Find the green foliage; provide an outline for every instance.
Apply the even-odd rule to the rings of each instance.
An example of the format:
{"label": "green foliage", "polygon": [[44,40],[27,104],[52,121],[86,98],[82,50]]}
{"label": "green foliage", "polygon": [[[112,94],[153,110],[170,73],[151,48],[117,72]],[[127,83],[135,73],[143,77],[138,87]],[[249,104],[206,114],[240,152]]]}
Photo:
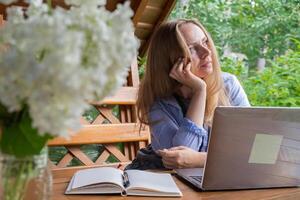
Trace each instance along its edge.
{"label": "green foliage", "polygon": [[237,1],[219,0],[189,0],[186,6],[182,7],[179,0],[177,6],[171,14],[171,18],[196,18],[206,27],[212,36],[221,56],[222,54],[222,48],[226,45],[230,46],[234,52],[240,52],[247,56],[251,66],[255,65],[257,58],[262,57],[272,59],[277,56],[284,54],[287,49],[294,49],[295,47],[291,41],[291,38],[295,38],[300,36],[300,4],[299,0],[294,0],[290,1],[284,0],[241,0]]}
{"label": "green foliage", "polygon": [[146,64],[147,57],[145,56],[143,57],[138,57],[138,62],[139,70],[138,68],[139,74],[139,78],[142,79],[143,75],[144,77]]}
{"label": "green foliage", "polygon": [[252,104],[253,105],[276,106],[300,106],[300,49],[297,51],[290,51],[286,54],[275,59],[275,61],[271,62],[271,66],[269,67],[261,73],[259,73],[255,76],[251,77],[245,81],[245,88]]}
{"label": "green foliage", "polygon": [[235,75],[240,79],[244,79],[248,77],[248,68],[245,63],[246,62],[236,60],[231,58],[225,57],[221,59],[221,63],[222,69],[223,71],[228,72]]}
{"label": "green foliage", "polygon": [[256,106],[288,106],[286,107],[296,106],[294,107],[300,106],[300,42],[295,41],[296,46],[297,46],[295,51],[290,50],[286,54],[276,58],[274,61],[269,61],[268,67],[262,72],[253,72],[253,75],[247,78],[243,74],[241,69],[243,65],[239,62],[228,59],[222,62],[223,70],[237,75],[243,86],[248,96],[251,105]]}

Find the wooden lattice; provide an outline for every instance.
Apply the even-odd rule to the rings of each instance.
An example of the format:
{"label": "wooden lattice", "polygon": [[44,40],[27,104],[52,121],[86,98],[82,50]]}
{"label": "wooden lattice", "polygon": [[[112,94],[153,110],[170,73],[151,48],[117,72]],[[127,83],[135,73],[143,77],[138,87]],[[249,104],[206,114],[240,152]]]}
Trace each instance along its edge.
{"label": "wooden lattice", "polygon": [[[127,84],[120,89],[114,96],[105,98],[102,102],[91,102],[91,105],[95,107],[99,113],[97,117],[93,121],[89,121],[84,118],[81,119],[81,123],[83,124],[83,128],[76,135],[72,136],[71,140],[66,140],[62,138],[55,138],[48,143],[49,146],[63,146],[67,149],[67,153],[63,157],[55,166],[52,161],[52,167],[55,168],[67,167],[74,158],[78,159],[83,165],[108,165],[107,160],[112,154],[118,163],[129,163],[136,155],[137,150],[146,146],[149,142],[149,130],[147,126],[141,129],[138,123],[135,103],[136,103],[137,94],[139,82],[137,62],[135,60],[132,64],[128,77]],[[86,144],[101,144],[101,148],[99,148],[99,157],[94,161],[85,154],[80,148]],[[124,144],[123,149],[117,146],[121,141]],[[119,114],[113,114],[113,110],[119,112]]]}

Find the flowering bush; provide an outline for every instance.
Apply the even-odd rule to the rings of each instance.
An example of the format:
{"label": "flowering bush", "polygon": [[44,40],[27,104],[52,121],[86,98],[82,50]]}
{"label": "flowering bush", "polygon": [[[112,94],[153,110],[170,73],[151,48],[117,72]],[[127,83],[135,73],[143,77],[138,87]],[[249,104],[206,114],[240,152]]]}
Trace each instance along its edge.
{"label": "flowering bush", "polygon": [[[8,17],[4,26],[0,28],[0,46],[6,46],[5,51],[0,53],[0,126],[2,126],[2,136],[0,144],[2,151],[20,156],[38,153],[48,139],[54,136],[68,136],[69,130],[76,131],[80,126],[78,120],[88,105],[87,100],[93,100],[96,96],[98,100],[108,95],[124,82],[127,72],[127,67],[136,54],[138,43],[133,34],[133,26],[131,20],[132,13],[128,3],[121,5],[113,12],[107,11],[104,6],[107,1],[99,0],[65,0],[65,3],[72,6],[68,11],[59,7],[53,9],[41,0],[27,0],[29,7],[25,12],[19,7],[12,7],[7,9]],[[10,3],[14,0],[0,0],[0,3]],[[25,142],[27,150],[24,151]]]}

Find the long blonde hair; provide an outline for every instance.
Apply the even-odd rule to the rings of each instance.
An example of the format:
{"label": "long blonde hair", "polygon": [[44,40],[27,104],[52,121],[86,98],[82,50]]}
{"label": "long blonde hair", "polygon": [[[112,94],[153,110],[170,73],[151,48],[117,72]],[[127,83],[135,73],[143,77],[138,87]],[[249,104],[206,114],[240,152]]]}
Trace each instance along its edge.
{"label": "long blonde hair", "polygon": [[179,29],[182,24],[192,23],[201,28],[207,37],[208,39],[208,46],[211,52],[213,69],[213,72],[203,79],[207,85],[207,94],[204,123],[208,125],[211,125],[213,114],[217,105],[230,105],[230,104],[223,85],[223,80],[221,76],[221,70],[216,49],[212,39],[204,27],[200,23],[195,20],[180,19],[175,21],[168,22],[161,24],[153,34],[148,50],[145,74],[140,85],[138,94],[137,105],[138,117],[141,123],[149,125],[148,114],[151,107],[155,101],[172,96],[179,85],[177,81],[170,77],[169,74],[173,66],[180,57],[183,57],[191,60],[189,49]]}

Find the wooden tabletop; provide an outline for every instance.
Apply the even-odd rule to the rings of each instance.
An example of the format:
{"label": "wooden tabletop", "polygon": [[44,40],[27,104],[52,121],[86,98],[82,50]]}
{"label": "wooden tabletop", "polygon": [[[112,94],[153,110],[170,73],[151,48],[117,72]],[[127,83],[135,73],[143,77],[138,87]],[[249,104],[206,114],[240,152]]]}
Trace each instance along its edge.
{"label": "wooden tabletop", "polygon": [[277,200],[281,199],[288,200],[300,200],[300,188],[291,188],[269,189],[250,190],[230,191],[224,191],[204,192],[196,190],[189,185],[173,176],[178,186],[183,193],[183,197],[179,198],[173,198],[147,197],[131,196],[123,197],[120,195],[64,195],[64,193],[69,181],[73,175],[77,170],[83,168],[74,168],[70,169],[59,169],[53,170],[53,193],[52,200],[99,200],[103,199],[108,200],[118,200],[125,199],[123,200],[140,199],[152,200],[155,199],[172,200],[176,199],[185,200],[195,200],[193,199],[202,200],[241,200],[258,200],[262,199],[267,200]]}

